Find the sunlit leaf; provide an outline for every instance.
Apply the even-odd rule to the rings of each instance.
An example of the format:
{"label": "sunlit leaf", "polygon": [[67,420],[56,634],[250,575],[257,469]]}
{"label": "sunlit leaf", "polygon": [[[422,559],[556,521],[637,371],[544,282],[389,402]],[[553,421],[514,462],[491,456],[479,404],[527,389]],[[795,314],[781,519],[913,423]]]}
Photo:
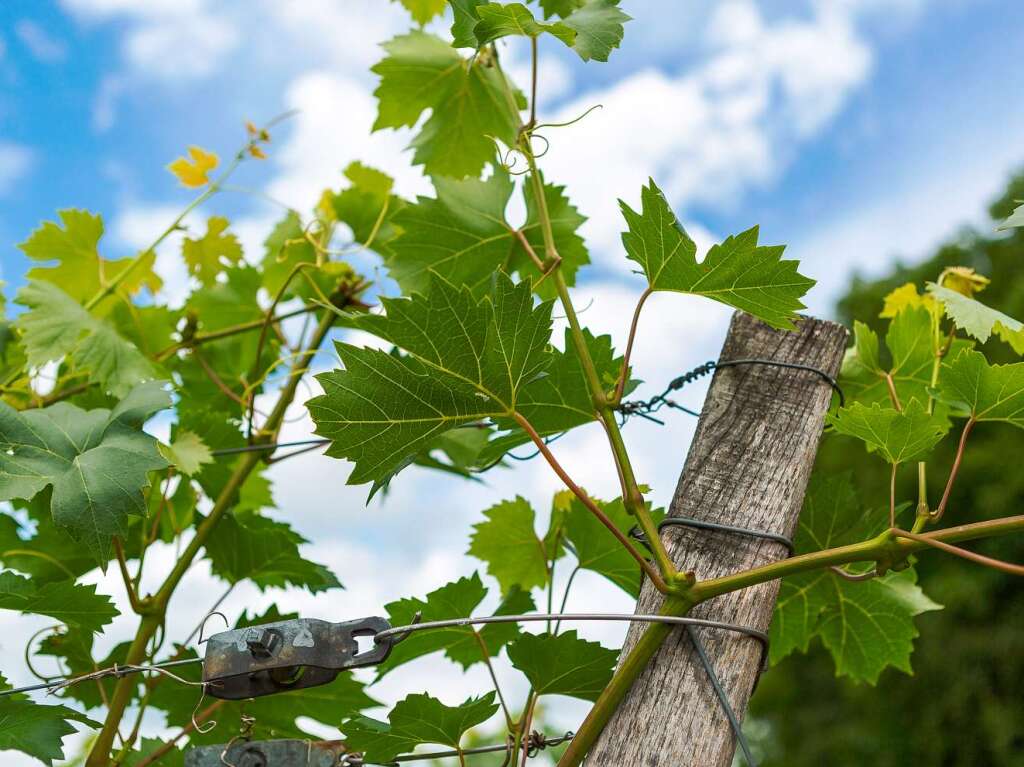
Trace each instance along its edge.
{"label": "sunlit leaf", "polygon": [[415,126],[424,110],[432,111],[413,140],[414,163],[423,165],[425,173],[459,178],[478,175],[485,164],[495,157],[495,137],[509,146],[514,146],[518,124],[517,106],[500,70],[483,55],[466,60],[448,43],[432,35],[416,31],[392,39],[383,45],[388,56],[371,69],[380,77],[380,84],[375,93],[379,101],[379,111],[374,130]]}
{"label": "sunlit leaf", "polygon": [[186,430],[179,430],[169,446],[161,445],[160,448],[165,457],[182,473],[188,476],[196,474],[202,466],[213,461],[213,457],[210,449],[196,433]]}
{"label": "sunlit leaf", "polygon": [[486,563],[489,574],[497,579],[504,594],[516,586],[528,591],[533,588],[546,585],[549,574],[548,563],[554,552],[547,552],[544,543],[538,536],[534,528],[535,512],[526,499],[518,496],[512,500],[502,502],[484,511],[485,521],[475,525],[468,553]]}
{"label": "sunlit leaf", "polygon": [[855,437],[864,441],[869,450],[877,451],[883,459],[892,464],[902,464],[923,457],[943,438],[949,427],[948,421],[933,413],[929,413],[918,399],[914,399],[905,404],[902,411],[874,404],[869,407],[857,402],[828,415],[829,422],[835,429],[837,433]]}
{"label": "sunlit leaf", "polygon": [[957,327],[984,344],[993,333],[1007,343],[1019,354],[1024,354],[1024,323],[951,289],[930,282],[927,287],[929,293],[945,307],[946,314]]}
{"label": "sunlit leaf", "polygon": [[941,397],[948,402],[965,406],[974,421],[1002,421],[1024,429],[1024,363],[993,365],[988,363],[984,355],[976,351],[964,350],[944,366],[941,382]]}
{"label": "sunlit leaf", "polygon": [[89,372],[90,379],[98,383],[115,396],[124,396],[138,383],[155,378],[156,370],[134,345],[122,338],[108,321],[95,317],[54,284],[48,282],[32,281],[18,291],[16,300],[30,309],[18,318],[16,325],[21,329],[29,365],[37,367],[69,355],[76,365]]}
{"label": "sunlit leaf", "polygon": [[703,295],[749,313],[776,328],[793,330],[796,311],[804,307],[800,299],[816,282],[797,273],[797,261],[781,260],[783,246],[758,246],[758,227],[750,229],[711,248],[702,262],[696,261],[696,245],[680,224],[660,189],[651,181],[642,190],[642,212],[638,213],[620,200],[620,206],[629,228],[621,237],[629,258],[641,265],[653,291],[666,290]]}
{"label": "sunlit leaf", "polygon": [[206,233],[199,239],[185,238],[182,243],[182,254],[190,273],[204,284],[211,284],[224,267],[237,263],[242,259],[242,248],[234,234],[225,232],[230,224],[226,218],[219,216],[213,216],[208,219]]}

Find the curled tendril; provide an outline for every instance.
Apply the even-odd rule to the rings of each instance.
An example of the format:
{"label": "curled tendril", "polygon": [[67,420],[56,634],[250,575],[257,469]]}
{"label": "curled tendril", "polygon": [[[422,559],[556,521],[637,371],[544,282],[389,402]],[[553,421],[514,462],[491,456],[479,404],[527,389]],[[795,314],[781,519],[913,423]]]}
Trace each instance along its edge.
{"label": "curled tendril", "polygon": [[536,139],[543,141],[545,146],[542,151],[534,154],[534,159],[539,159],[545,156],[549,151],[551,146],[549,140],[543,135],[531,130],[530,135],[531,140]]}
{"label": "curled tendril", "polygon": [[595,110],[604,108],[602,104],[597,104],[592,106],[575,118],[564,122],[552,123],[541,123],[534,126],[534,130],[541,128],[554,127],[554,128],[570,126],[582,120]]}
{"label": "curled tendril", "polygon": [[[31,674],[42,682],[50,682],[54,677],[41,674],[33,665],[31,659],[33,645],[38,637],[51,632],[58,636],[62,635],[63,624],[57,624],[45,627],[37,631],[30,637],[25,646],[24,653],[24,659],[26,666]],[[59,655],[58,657],[58,667],[60,667]]]}

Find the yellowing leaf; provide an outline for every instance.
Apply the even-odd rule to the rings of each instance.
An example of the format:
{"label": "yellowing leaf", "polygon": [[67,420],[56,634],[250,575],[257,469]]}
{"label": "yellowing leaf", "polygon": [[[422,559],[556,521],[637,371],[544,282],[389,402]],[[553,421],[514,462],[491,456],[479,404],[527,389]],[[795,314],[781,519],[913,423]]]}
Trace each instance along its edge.
{"label": "yellowing leaf", "polygon": [[982,291],[990,282],[989,278],[978,274],[973,268],[959,266],[945,269],[939,279],[939,284],[971,298],[976,293]]}
{"label": "yellowing leaf", "polygon": [[181,156],[167,166],[168,170],[177,177],[181,184],[190,188],[194,188],[204,186],[210,182],[208,175],[210,171],[217,167],[219,163],[218,156],[197,146],[190,146],[188,150],[190,159]]}
{"label": "yellowing leaf", "polygon": [[916,285],[910,281],[894,290],[885,297],[883,309],[879,316],[881,318],[895,318],[904,308],[915,308],[924,307],[934,312],[937,308],[935,300],[931,296],[919,294]]}

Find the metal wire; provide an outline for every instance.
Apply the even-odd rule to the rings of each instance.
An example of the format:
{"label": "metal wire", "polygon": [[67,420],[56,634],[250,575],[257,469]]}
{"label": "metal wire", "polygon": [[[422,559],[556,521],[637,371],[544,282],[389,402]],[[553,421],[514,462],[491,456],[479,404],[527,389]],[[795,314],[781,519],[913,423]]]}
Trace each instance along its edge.
{"label": "metal wire", "polygon": [[464,626],[498,623],[536,622],[553,620],[570,621],[613,621],[655,623],[712,628],[742,633],[759,641],[766,656],[769,639],[767,633],[752,628],[715,620],[683,616],[671,616],[651,614],[597,613],[532,613],[528,614],[482,616],[413,623],[403,626],[394,627],[377,633],[374,637],[376,644],[385,641],[400,641],[413,632]]}
{"label": "metal wire", "polygon": [[[384,764],[388,765],[408,762],[421,761],[453,757],[505,752],[510,754],[511,742],[507,740],[505,744],[475,747],[466,749],[403,755],[397,757],[390,763],[365,762],[359,754],[345,754],[339,764],[348,767],[362,767],[366,765]],[[549,738],[540,733],[535,731],[530,736],[524,745],[529,757],[535,756],[541,751],[549,747],[557,746],[569,741],[575,736],[574,732],[569,731],[560,736]]]}
{"label": "metal wire", "polygon": [[79,676],[59,677],[47,682],[4,690],[0,690],[0,697],[21,693],[43,690],[53,692],[82,682],[111,677],[121,677],[136,673],[153,671],[164,674],[184,683],[192,685],[197,683],[186,680],[169,673],[164,669],[203,661],[199,657],[146,665],[117,665]]}
{"label": "metal wire", "polygon": [[[675,526],[710,530],[745,535],[751,537],[772,541],[783,545],[787,550],[789,557],[795,553],[795,545],[791,539],[783,535],[721,523],[681,516],[679,517],[666,517],[658,523],[659,532],[665,528]],[[648,544],[646,537],[638,527],[634,527],[630,532],[630,536],[641,543]]]}
{"label": "metal wire", "polygon": [[748,365],[760,365],[812,372],[828,384],[838,395],[840,408],[845,406],[845,396],[836,379],[824,370],[806,364],[764,359],[748,358],[716,362],[710,361],[696,367],[671,381],[663,392],[646,400],[636,400],[623,402],[617,407],[623,417],[623,423],[631,416],[639,416],[664,426],[664,422],[652,415],[664,407],[680,410],[698,418],[700,414],[669,399],[669,394],[720,368]]}

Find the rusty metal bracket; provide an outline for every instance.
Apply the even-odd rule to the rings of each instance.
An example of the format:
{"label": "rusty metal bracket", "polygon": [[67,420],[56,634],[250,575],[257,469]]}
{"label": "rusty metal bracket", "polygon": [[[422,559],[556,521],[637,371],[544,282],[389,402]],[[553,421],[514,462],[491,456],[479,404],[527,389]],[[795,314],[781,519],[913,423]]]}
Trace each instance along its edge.
{"label": "rusty metal bracket", "polygon": [[231,700],[257,697],[282,692],[319,686],[333,681],[340,671],[380,663],[388,657],[392,644],[388,642],[375,642],[364,652],[359,651],[358,637],[372,637],[391,628],[387,620],[380,617],[370,617],[357,620],[335,623],[322,620],[300,618],[221,632],[208,638],[203,666],[203,680],[208,694],[214,697]]}
{"label": "rusty metal bracket", "polygon": [[345,752],[344,745],[339,741],[315,741],[291,739],[283,740],[240,742],[234,744],[201,746],[189,750],[186,754],[184,763],[185,767],[276,767],[335,767]]}

